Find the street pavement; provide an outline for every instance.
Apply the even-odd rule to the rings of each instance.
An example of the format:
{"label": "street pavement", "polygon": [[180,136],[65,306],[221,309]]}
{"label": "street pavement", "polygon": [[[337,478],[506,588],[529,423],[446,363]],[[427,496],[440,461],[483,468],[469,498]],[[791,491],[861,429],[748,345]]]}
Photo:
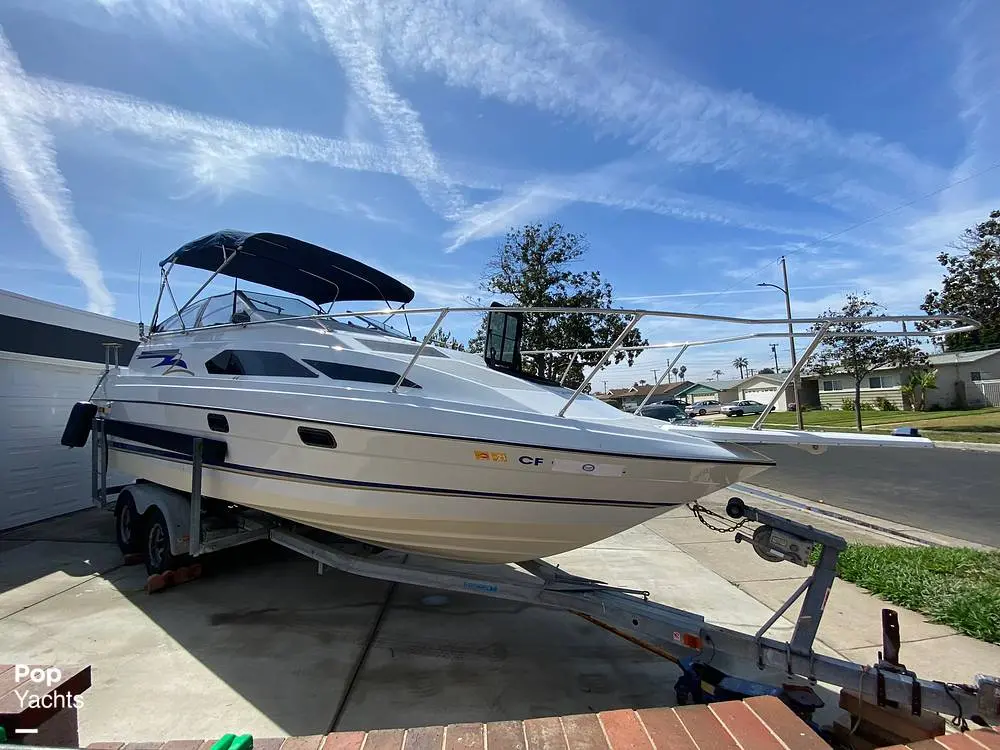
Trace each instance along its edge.
{"label": "street pavement", "polygon": [[829,448],[825,454],[811,455],[799,449],[785,446],[768,446],[760,451],[775,459],[777,466],[754,477],[752,484],[841,508],[1000,548],[1000,453],[943,449],[851,448]]}

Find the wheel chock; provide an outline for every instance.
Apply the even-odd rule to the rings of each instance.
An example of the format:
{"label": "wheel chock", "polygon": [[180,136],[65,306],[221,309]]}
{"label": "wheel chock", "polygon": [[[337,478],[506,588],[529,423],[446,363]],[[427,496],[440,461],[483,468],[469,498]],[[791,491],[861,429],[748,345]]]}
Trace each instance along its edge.
{"label": "wheel chock", "polygon": [[147,580],[145,588],[148,594],[155,593],[164,589],[185,583],[199,578],[202,574],[202,566],[198,563],[173,570],[164,571],[163,573],[150,575]]}

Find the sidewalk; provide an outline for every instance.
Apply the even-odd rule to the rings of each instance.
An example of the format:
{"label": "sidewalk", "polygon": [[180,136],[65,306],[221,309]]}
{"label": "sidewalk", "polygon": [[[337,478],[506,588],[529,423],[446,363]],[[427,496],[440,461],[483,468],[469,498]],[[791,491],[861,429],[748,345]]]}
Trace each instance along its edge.
{"label": "sidewalk", "polygon": [[[900,661],[923,678],[959,682],[970,682],[978,672],[997,672],[1000,667],[1000,646],[986,643],[957,633],[949,627],[928,622],[923,616],[886,602],[847,582],[836,579],[817,636],[822,645],[846,659],[862,663],[875,663],[881,646],[881,609],[889,607],[898,611],[901,633]],[[745,593],[772,609],[780,606],[808,574],[809,570],[787,562],[771,563],[759,558],[749,544],[734,545],[734,534],[717,533],[704,526],[684,505],[648,522],[645,526]],[[828,517],[770,500],[767,496],[776,494],[742,486],[708,496],[701,504],[724,516],[726,502],[731,495],[739,495],[752,505],[842,536],[849,542],[877,544],[914,545],[919,541]],[[965,544],[958,540],[935,536],[934,543]],[[894,525],[915,535],[925,533],[899,524]],[[787,500],[797,501],[808,509],[809,501],[783,496]],[[791,619],[799,611],[796,603],[787,615]]]}

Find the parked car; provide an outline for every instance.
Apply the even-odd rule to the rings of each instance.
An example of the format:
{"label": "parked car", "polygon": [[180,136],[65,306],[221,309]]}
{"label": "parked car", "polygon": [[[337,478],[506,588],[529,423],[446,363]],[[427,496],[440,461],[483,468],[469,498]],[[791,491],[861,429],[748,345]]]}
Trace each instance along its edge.
{"label": "parked car", "polygon": [[695,425],[700,424],[696,421],[688,418],[684,411],[676,405],[664,403],[656,403],[654,404],[648,404],[641,408],[636,410],[635,415],[662,420],[673,424],[686,425]]}
{"label": "parked car", "polygon": [[671,398],[666,399],[652,402],[646,406],[650,406],[656,404],[666,404],[675,406],[679,408],[683,411],[689,404],[685,401],[681,399]]}
{"label": "parked car", "polygon": [[762,414],[766,409],[766,405],[750,400],[742,400],[727,404],[721,407],[721,413],[727,416],[736,417],[742,416],[745,414]]}
{"label": "parked car", "polygon": [[707,414],[715,414],[720,413],[721,405],[719,401],[715,400],[705,400],[697,402],[686,407],[685,411],[688,416],[703,416]]}

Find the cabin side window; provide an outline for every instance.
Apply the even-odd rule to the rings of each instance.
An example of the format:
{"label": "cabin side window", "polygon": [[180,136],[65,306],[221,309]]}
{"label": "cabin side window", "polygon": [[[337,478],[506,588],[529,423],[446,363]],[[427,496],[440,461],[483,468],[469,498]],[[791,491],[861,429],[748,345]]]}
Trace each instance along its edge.
{"label": "cabin side window", "polygon": [[319,378],[319,376],[294,359],[280,352],[241,350],[225,350],[206,362],[205,366],[208,374],[254,376]]}
{"label": "cabin side window", "polygon": [[[303,361],[333,380],[338,380],[380,384],[385,385],[395,385],[399,378],[399,374],[386,370],[332,362],[307,359]],[[422,387],[407,378],[402,381],[401,386],[420,389]]]}

